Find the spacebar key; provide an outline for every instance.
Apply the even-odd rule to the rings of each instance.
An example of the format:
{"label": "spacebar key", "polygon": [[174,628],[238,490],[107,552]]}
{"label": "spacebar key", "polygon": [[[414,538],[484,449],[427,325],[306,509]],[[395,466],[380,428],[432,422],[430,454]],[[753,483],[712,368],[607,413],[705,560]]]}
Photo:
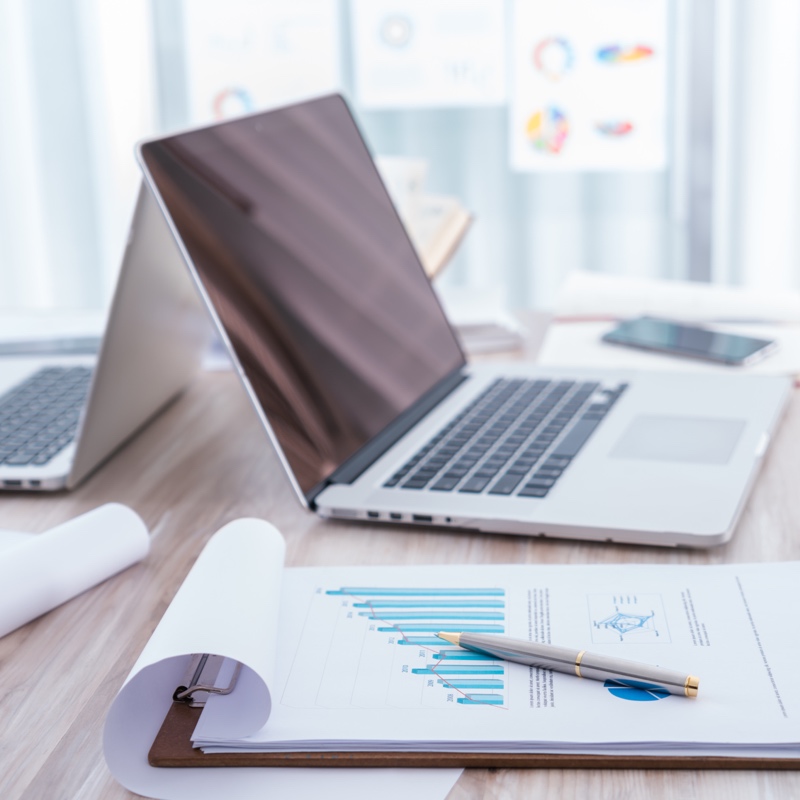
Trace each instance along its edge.
{"label": "spacebar key", "polygon": [[595,429],[602,420],[579,419],[574,426],[561,442],[557,445],[555,450],[551,452],[550,457],[564,457],[571,458],[575,456],[591,435]]}

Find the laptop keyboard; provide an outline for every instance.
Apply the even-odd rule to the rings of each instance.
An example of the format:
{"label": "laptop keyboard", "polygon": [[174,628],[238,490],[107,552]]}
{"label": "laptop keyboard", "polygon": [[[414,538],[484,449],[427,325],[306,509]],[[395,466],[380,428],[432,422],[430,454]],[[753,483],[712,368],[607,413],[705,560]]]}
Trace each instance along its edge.
{"label": "laptop keyboard", "polygon": [[442,429],[383,485],[388,488],[499,495],[540,498],[546,496],[628,385],[608,387],[593,382],[510,379],[498,379]]}
{"label": "laptop keyboard", "polygon": [[11,466],[44,465],[74,440],[81,411],[87,395],[92,370],[88,367],[47,367],[38,371],[0,397],[0,464]]}

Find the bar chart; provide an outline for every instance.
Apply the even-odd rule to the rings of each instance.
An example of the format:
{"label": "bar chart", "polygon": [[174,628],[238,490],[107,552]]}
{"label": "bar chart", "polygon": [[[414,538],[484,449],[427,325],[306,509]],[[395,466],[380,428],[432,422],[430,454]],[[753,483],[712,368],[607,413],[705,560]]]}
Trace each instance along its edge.
{"label": "bar chart", "polygon": [[500,634],[506,633],[506,590],[494,587],[402,587],[344,586],[335,588],[321,588],[314,594],[293,666],[282,700],[289,705],[312,705],[334,708],[348,707],[447,708],[483,706],[503,706],[507,699],[506,664],[491,657],[454,647],[436,636],[440,630]]}

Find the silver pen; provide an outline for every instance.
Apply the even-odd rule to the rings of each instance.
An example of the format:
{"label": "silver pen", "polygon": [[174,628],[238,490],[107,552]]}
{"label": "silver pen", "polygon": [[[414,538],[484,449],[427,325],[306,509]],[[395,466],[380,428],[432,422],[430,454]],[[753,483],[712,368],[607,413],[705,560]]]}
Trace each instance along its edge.
{"label": "silver pen", "polygon": [[659,667],[559,646],[537,643],[498,635],[440,632],[436,636],[455,645],[501,659],[595,680],[635,681],[662,688],[671,694],[695,698],[698,694],[699,682],[698,677]]}

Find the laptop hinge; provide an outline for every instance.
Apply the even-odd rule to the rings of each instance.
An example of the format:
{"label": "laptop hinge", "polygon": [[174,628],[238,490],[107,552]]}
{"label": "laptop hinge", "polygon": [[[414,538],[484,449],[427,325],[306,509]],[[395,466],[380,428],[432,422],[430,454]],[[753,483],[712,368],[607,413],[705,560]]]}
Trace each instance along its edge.
{"label": "laptop hinge", "polygon": [[351,483],[357,478],[444,399],[469,377],[462,366],[439,382],[420,399],[362,447],[341,465],[326,479],[318,484],[305,494],[311,510],[315,508],[315,498],[327,487],[334,484]]}

